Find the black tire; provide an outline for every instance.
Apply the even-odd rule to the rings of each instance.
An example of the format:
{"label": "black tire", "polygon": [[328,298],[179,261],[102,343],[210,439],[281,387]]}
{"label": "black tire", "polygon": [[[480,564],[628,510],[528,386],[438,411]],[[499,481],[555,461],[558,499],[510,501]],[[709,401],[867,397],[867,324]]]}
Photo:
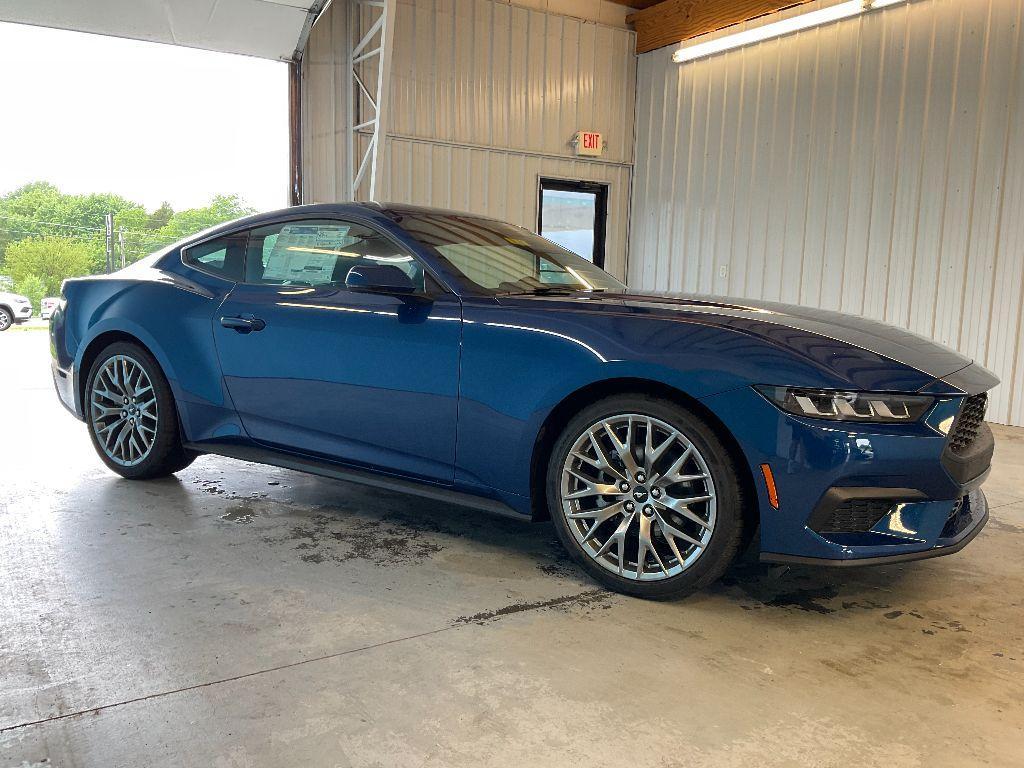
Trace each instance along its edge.
{"label": "black tire", "polygon": [[[164,477],[184,469],[193,462],[197,454],[185,449],[182,444],[177,410],[172,391],[158,363],[150,353],[139,345],[128,342],[115,342],[107,347],[97,356],[90,369],[86,384],[83,406],[89,435],[97,454],[110,469],[127,479],[140,480]],[[115,461],[107,455],[96,433],[92,415],[91,396],[96,376],[109,359],[119,355],[129,358],[143,369],[151,381],[157,404],[156,434],[147,455],[137,464],[126,466]]]}
{"label": "black tire", "polygon": [[0,306],[0,332],[5,331],[13,325],[13,314],[11,310],[4,306]]}
{"label": "black tire", "polygon": [[[545,488],[547,504],[558,538],[574,560],[595,579],[612,590],[641,598],[672,598],[685,596],[706,587],[721,577],[737,556],[744,540],[744,487],[734,460],[720,438],[701,418],[675,402],[638,393],[610,397],[591,404],[570,420],[555,443],[548,461]],[[563,509],[561,488],[564,465],[574,444],[596,422],[622,414],[638,414],[662,421],[680,432],[701,455],[711,476],[716,496],[716,518],[710,537],[696,559],[679,573],[650,581],[624,577],[600,565],[577,539]]]}

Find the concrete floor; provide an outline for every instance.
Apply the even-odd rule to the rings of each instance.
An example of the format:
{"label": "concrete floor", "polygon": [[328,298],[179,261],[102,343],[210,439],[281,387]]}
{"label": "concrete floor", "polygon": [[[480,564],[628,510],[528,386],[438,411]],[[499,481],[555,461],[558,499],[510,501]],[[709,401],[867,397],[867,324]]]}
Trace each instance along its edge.
{"label": "concrete floor", "polygon": [[1024,431],[998,427],[996,467],[987,486],[993,516],[987,530],[963,552],[946,559],[854,571],[768,568],[748,559],[709,592],[675,603],[647,603],[602,591],[567,561],[547,524],[534,526],[276,469],[205,456],[175,479],[140,484],[117,479],[94,457],[84,427],[59,407],[49,380],[46,335],[38,330],[0,333],[0,680],[0,765],[119,766],[539,766],[949,766],[1024,765]]}

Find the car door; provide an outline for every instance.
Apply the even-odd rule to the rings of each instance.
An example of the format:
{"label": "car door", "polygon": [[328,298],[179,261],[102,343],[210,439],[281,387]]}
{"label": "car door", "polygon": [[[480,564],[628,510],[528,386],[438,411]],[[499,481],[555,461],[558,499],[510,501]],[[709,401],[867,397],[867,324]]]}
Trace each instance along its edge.
{"label": "car door", "polygon": [[[212,320],[225,382],[245,429],[253,439],[268,446],[439,482],[452,482],[454,471],[462,303],[430,275],[422,263],[393,239],[365,223],[336,220],[294,220],[253,229],[249,232],[245,279],[229,293]],[[418,286],[416,294],[408,296],[350,291],[344,279],[352,266],[390,264],[404,269]]]}

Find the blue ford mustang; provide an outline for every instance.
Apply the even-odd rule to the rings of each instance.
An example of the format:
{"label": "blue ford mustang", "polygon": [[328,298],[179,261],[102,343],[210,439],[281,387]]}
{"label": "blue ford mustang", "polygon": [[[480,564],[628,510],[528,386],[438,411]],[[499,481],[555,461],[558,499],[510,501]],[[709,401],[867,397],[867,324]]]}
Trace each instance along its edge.
{"label": "blue ford mustang", "polygon": [[994,438],[983,420],[988,390],[999,382],[983,367],[924,338],[861,318],[779,304],[631,291],[606,272],[526,230],[472,215],[395,205],[308,205],[242,219],[202,233],[112,275],[68,280],[51,323],[54,380],[62,402],[86,424],[99,457],[126,478],[153,478],[182,470],[200,453],[213,453],[387,487],[535,520],[550,519],[567,551],[595,578],[616,590],[642,596],[669,596],[696,590],[718,578],[759,528],[762,560],[839,565],[903,561],[958,551],[987,521],[987,504],[979,488],[989,470]]}

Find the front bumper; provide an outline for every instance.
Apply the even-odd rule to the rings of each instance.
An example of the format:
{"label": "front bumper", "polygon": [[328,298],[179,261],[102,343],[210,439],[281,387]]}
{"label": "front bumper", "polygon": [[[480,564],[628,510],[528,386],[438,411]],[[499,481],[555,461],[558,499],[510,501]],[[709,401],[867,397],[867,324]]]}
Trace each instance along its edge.
{"label": "front bumper", "polygon": [[963,497],[959,509],[951,509],[947,521],[952,522],[952,518],[959,514],[967,514],[967,520],[963,528],[949,536],[940,536],[931,547],[925,549],[907,550],[896,552],[890,552],[875,556],[858,554],[856,549],[851,549],[849,558],[833,558],[811,557],[768,552],[761,552],[760,559],[764,562],[792,564],[819,565],[833,567],[879,565],[933,558],[958,552],[973,540],[981,531],[988,521],[989,516],[987,499],[981,490],[977,490]]}
{"label": "front bumper", "polygon": [[19,324],[26,322],[32,318],[32,309],[31,305],[17,305],[12,310],[13,314],[12,321]]}
{"label": "front bumper", "polygon": [[[784,414],[748,387],[716,395],[704,400],[738,440],[750,464],[759,502],[762,560],[773,562],[857,565],[888,563],[932,557],[957,552],[980,532],[988,518],[988,505],[979,488],[988,475],[988,459],[970,480],[957,481],[942,463],[947,438],[932,426],[958,412],[962,398],[957,396],[941,397],[932,411],[921,423],[910,425],[862,424],[827,422]],[[760,471],[761,464],[770,465],[778,492],[778,510],[770,504]],[[830,518],[841,500],[856,500]],[[871,502],[878,503],[880,511],[871,515]]]}

